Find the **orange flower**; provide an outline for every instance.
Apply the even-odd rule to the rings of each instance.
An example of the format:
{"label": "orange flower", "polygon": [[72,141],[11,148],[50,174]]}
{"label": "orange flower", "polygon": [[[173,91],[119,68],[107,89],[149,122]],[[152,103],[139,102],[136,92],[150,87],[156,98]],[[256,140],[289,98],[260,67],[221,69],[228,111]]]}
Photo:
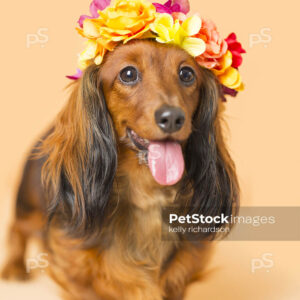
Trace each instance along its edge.
{"label": "orange flower", "polygon": [[117,0],[114,4],[103,11],[98,11],[100,17],[96,19],[85,19],[83,23],[83,29],[77,28],[78,32],[84,37],[88,38],[89,42],[84,52],[80,55],[79,62],[79,66],[83,66],[89,64],[93,59],[96,64],[101,63],[106,50],[111,51],[115,48],[118,43],[123,42],[124,44],[133,39],[136,39],[154,36],[150,34],[150,25],[155,19],[156,10],[152,3],[144,0]]}
{"label": "orange flower", "polygon": [[203,19],[202,27],[196,37],[200,38],[204,40],[206,44],[206,51],[200,56],[196,58],[197,62],[202,66],[209,69],[216,68],[219,64],[219,60],[224,56],[227,51],[227,43],[220,35],[215,24],[209,20]]}

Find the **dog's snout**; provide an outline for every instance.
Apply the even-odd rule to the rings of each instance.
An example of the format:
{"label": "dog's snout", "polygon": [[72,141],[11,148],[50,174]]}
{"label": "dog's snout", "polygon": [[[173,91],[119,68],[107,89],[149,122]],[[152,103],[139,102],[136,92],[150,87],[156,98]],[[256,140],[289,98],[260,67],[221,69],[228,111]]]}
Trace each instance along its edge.
{"label": "dog's snout", "polygon": [[157,124],[161,129],[162,130],[167,133],[173,133],[180,130],[183,126],[185,121],[185,115],[182,109],[175,107],[167,106],[163,106],[155,112],[155,119]]}

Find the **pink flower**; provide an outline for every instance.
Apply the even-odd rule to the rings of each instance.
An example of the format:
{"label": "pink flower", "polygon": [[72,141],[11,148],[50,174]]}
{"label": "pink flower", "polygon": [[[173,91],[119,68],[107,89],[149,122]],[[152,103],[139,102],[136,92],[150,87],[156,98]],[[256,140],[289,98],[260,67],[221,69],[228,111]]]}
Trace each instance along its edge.
{"label": "pink flower", "polygon": [[166,13],[170,14],[180,12],[186,14],[190,11],[190,7],[189,0],[170,0],[163,4],[158,3],[154,3],[152,4],[156,7],[156,11],[159,13]]}
{"label": "pink flower", "polygon": [[231,33],[225,40],[226,41],[228,45],[228,49],[232,54],[232,58],[233,62],[232,63],[232,67],[237,68],[242,64],[243,59],[241,55],[242,53],[246,53],[246,52],[242,47],[241,42],[240,44],[237,40],[236,34],[235,33]]}
{"label": "pink flower", "polygon": [[79,69],[77,69],[77,73],[73,75],[67,76],[65,76],[69,79],[73,80],[77,80],[82,77],[83,72]]}
{"label": "pink flower", "polygon": [[91,19],[99,17],[98,10],[103,10],[110,5],[111,1],[112,0],[93,0],[91,4],[90,5],[90,10],[91,16],[83,15],[79,17],[78,23],[81,28],[83,27],[83,21],[88,18]]}
{"label": "pink flower", "polygon": [[206,51],[200,56],[196,58],[197,62],[202,66],[206,68],[211,69],[217,67],[219,63],[218,60],[227,52],[228,46],[226,42],[220,35],[215,24],[212,21],[203,19],[202,22],[202,26],[199,33],[195,36],[204,40],[206,44]]}

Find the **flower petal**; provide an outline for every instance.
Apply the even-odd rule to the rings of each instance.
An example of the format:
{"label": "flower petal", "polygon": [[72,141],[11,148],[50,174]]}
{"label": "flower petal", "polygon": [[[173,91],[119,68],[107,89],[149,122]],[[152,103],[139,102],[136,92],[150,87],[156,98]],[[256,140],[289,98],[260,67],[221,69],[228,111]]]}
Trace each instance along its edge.
{"label": "flower petal", "polygon": [[236,88],[236,92],[237,91],[239,92],[244,91],[245,87],[244,83],[242,81],[240,86]]}
{"label": "flower petal", "polygon": [[232,53],[229,51],[228,50],[222,58],[221,57],[220,64],[220,69],[213,69],[214,74],[218,76],[218,75],[222,75],[232,64]]}
{"label": "flower petal", "polygon": [[181,26],[179,20],[175,20],[175,23],[171,31],[171,37],[173,41],[176,45],[182,46],[183,43],[185,38],[187,37],[187,33],[186,32]]}
{"label": "flower petal", "polygon": [[90,11],[93,18],[97,18],[99,16],[98,11],[99,10],[97,6],[95,5],[94,0],[90,5]]}
{"label": "flower petal", "polygon": [[219,78],[220,81],[223,85],[232,89],[236,89],[240,87],[242,83],[240,74],[239,73],[237,69],[230,67],[229,67],[224,74],[222,74]]}
{"label": "flower petal", "polygon": [[131,31],[130,30],[114,29],[108,27],[104,27],[100,29],[100,34],[103,35],[101,34],[105,34],[112,35],[110,34],[125,36],[131,34]]}
{"label": "flower petal", "polygon": [[86,37],[91,38],[95,38],[99,37],[100,33],[100,28],[101,28],[99,24],[98,25],[94,19],[85,19],[83,23],[83,32]]}
{"label": "flower petal", "polygon": [[243,60],[241,54],[246,53],[246,52],[243,48],[240,42],[237,41],[237,38],[235,33],[231,33],[225,40],[226,41],[228,45],[228,49],[232,54],[232,58],[233,62],[232,63],[232,67],[237,68],[242,64]]}
{"label": "flower petal", "polygon": [[231,89],[223,85],[222,86],[222,91],[224,95],[229,95],[233,97],[237,97],[236,96],[238,93],[239,92],[233,89]]}
{"label": "flower petal", "polygon": [[185,14],[186,14],[190,11],[190,7],[189,0],[175,0],[174,3],[179,5],[180,7],[180,12],[181,12]]}
{"label": "flower petal", "polygon": [[101,37],[97,39],[97,42],[100,48],[101,49],[105,49],[109,51],[113,51],[118,43],[113,41],[109,38],[104,37],[106,36],[101,36]]}
{"label": "flower petal", "polygon": [[80,60],[87,60],[92,59],[96,56],[97,52],[98,44],[95,40],[88,40],[86,43],[86,47],[84,51],[80,54]]}
{"label": "flower petal", "polygon": [[192,36],[198,34],[201,28],[202,22],[199,16],[195,15],[185,20],[182,24],[182,28],[187,32],[188,36]]}
{"label": "flower petal", "polygon": [[167,42],[159,37],[157,37],[156,40],[158,43],[165,43]]}
{"label": "flower petal", "polygon": [[163,5],[169,8],[173,8],[172,7],[173,0],[169,0]]}
{"label": "flower petal", "polygon": [[145,28],[134,35],[129,37],[125,39],[124,40],[124,44],[125,44],[131,40],[136,39],[144,39],[149,38],[153,38],[157,37],[153,35],[150,31],[150,27],[148,26],[145,27]]}
{"label": "flower petal", "polygon": [[243,59],[240,53],[235,51],[231,51],[233,56],[233,58],[232,67],[236,68],[240,67],[243,61]]}
{"label": "flower petal", "polygon": [[158,3],[154,3],[152,4],[156,7],[156,11],[159,13],[166,13],[171,14],[175,12],[180,12],[186,14],[190,11],[190,9],[189,0],[170,0],[163,4]]}
{"label": "flower petal", "polygon": [[235,33],[233,33],[229,34],[229,35],[226,39],[227,43],[235,42],[237,38],[237,37]]}
{"label": "flower petal", "polygon": [[157,33],[160,39],[165,41],[166,42],[170,42],[171,40],[171,31],[173,27],[174,23],[174,21],[171,15],[167,14],[161,14],[157,16],[157,18],[154,23],[150,24],[150,28],[153,32]]}
{"label": "flower petal", "polygon": [[82,70],[86,69],[92,62],[92,60],[83,60],[79,59],[78,62],[78,67]]}
{"label": "flower petal", "polygon": [[82,77],[82,69],[81,71],[78,67],[77,72],[77,73],[73,75],[70,75],[66,76],[67,78],[73,80],[77,80]]}
{"label": "flower petal", "polygon": [[206,46],[205,42],[201,39],[188,37],[189,38],[185,38],[182,44],[183,49],[185,49],[191,56],[196,57],[204,53],[206,48]]}
{"label": "flower petal", "polygon": [[164,5],[159,3],[154,3],[152,4],[156,7],[156,11],[159,13],[165,13],[172,14],[172,10]]}
{"label": "flower petal", "polygon": [[77,22],[82,29],[83,27],[83,23],[85,19],[91,19],[92,17],[85,15],[81,15]]}
{"label": "flower petal", "polygon": [[179,4],[174,4],[171,8],[172,13],[175,12],[180,12],[181,10],[181,8]]}
{"label": "flower petal", "polygon": [[111,1],[112,0],[93,0],[91,4],[90,5],[90,11],[93,17],[96,18],[99,16],[98,11],[99,10],[103,10],[110,5]]}
{"label": "flower petal", "polygon": [[162,25],[168,28],[169,28],[173,27],[174,23],[173,17],[171,15],[167,14],[161,14],[157,17],[156,21],[157,23]]}
{"label": "flower petal", "polygon": [[96,65],[100,65],[102,63],[104,56],[106,52],[104,48],[103,51],[98,55],[96,57],[94,60],[94,61]]}
{"label": "flower petal", "polygon": [[186,15],[180,12],[173,12],[172,15],[173,19],[176,20],[178,19],[180,22],[184,22],[187,18]]}

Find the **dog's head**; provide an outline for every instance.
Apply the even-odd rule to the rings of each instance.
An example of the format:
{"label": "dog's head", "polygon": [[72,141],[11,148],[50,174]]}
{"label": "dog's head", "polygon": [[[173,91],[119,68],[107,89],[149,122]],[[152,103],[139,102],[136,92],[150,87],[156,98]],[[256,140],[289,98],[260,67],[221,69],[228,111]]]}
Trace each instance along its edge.
{"label": "dog's head", "polygon": [[223,142],[218,114],[219,87],[214,75],[208,70],[201,68],[194,59],[183,50],[177,47],[145,40],[136,41],[120,46],[106,56],[101,66],[92,65],[86,69],[82,78],[75,88],[67,106],[60,115],[53,131],[44,144],[49,156],[45,168],[45,175],[51,183],[54,193],[50,208],[53,215],[61,205],[67,211],[74,227],[73,232],[80,232],[79,227],[86,233],[99,225],[105,214],[118,164],[121,148],[133,154],[138,153],[136,160],[147,164],[155,182],[161,185],[173,185],[180,181],[181,186],[178,190],[178,194],[191,193],[187,189],[193,190],[191,202],[194,212],[215,215],[220,213],[231,214],[234,205],[238,200],[238,187],[233,164]]}
{"label": "dog's head", "polygon": [[182,147],[192,133],[193,117],[198,106],[200,89],[204,79],[203,73],[193,58],[184,51],[176,47],[162,45],[151,41],[135,41],[130,44],[118,48],[109,55],[99,72],[99,76],[108,109],[112,118],[119,142],[125,144],[134,151],[144,153],[145,161],[149,166],[155,180],[162,185],[173,185],[179,181],[184,170],[184,162],[182,152]]}

